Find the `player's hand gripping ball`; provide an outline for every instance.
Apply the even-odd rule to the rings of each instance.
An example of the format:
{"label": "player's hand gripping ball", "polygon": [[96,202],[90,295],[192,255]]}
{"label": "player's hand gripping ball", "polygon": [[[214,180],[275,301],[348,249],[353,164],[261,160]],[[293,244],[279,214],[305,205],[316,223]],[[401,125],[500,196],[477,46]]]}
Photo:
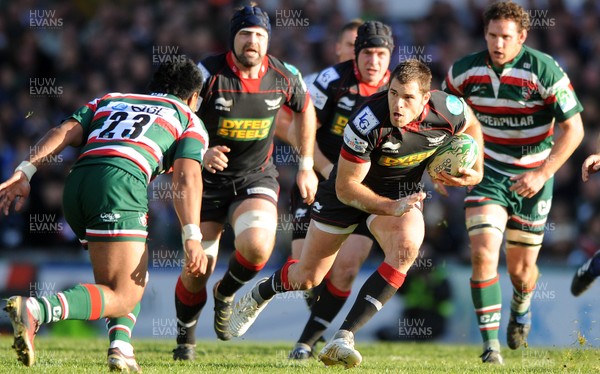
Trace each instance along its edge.
{"label": "player's hand gripping ball", "polygon": [[444,171],[452,176],[460,176],[458,169],[462,167],[469,169],[473,167],[480,151],[477,142],[469,135],[464,133],[452,137],[451,141],[438,149],[427,166],[427,170],[431,178],[435,180],[440,172]]}

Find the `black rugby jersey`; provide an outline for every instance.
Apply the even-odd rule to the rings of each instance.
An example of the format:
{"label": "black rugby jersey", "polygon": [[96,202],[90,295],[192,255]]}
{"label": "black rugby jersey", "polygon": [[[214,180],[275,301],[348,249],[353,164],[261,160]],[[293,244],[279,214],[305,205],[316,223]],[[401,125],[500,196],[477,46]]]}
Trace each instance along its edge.
{"label": "black rugby jersey", "polygon": [[421,190],[420,181],[430,156],[441,146],[447,144],[455,133],[460,132],[466,123],[465,111],[466,105],[463,100],[440,91],[432,91],[431,98],[418,119],[400,129],[392,126],[389,117],[389,106],[386,92],[379,93],[370,97],[366,103],[351,117],[344,131],[344,143],[340,154],[346,160],[357,163],[371,162],[370,170],[362,183],[380,195],[395,199],[404,197],[411,193]]}
{"label": "black rugby jersey", "polygon": [[229,160],[227,168],[221,172],[217,171],[216,175],[231,176],[241,176],[273,164],[271,158],[274,129],[273,122],[278,111],[285,103],[295,112],[303,112],[309,102],[307,90],[300,73],[295,67],[269,55],[265,56],[257,79],[241,78],[238,70],[233,61],[232,51],[218,55],[209,57],[198,63],[205,80],[200,96],[202,100],[198,115],[204,122],[210,138],[210,146],[225,145],[232,150],[226,154]]}
{"label": "black rugby jersey", "polygon": [[333,163],[337,162],[343,142],[344,129],[353,111],[357,108],[371,95],[387,88],[390,74],[388,70],[383,79],[374,87],[360,81],[360,75],[355,60],[349,60],[325,69],[319,73],[310,88],[310,94],[317,113],[318,120],[321,125],[316,134],[316,141],[322,153]]}

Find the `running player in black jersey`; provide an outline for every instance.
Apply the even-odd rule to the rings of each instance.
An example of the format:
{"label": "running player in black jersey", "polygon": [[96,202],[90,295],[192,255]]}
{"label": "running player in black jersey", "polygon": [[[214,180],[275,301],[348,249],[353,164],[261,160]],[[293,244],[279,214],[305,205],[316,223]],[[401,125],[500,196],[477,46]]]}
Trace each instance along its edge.
{"label": "running player in black jersey", "polygon": [[229,340],[228,322],[235,292],[256,275],[265,265],[273,250],[277,221],[277,203],[279,189],[276,170],[271,158],[275,116],[282,105],[288,105],[294,112],[294,120],[297,124],[301,158],[297,182],[303,198],[309,203],[313,201],[318,181],[313,169],[313,152],[316,117],[313,106],[301,76],[296,68],[266,53],[271,31],[268,15],[259,8],[251,5],[237,10],[230,21],[230,52],[206,58],[198,65],[206,78],[201,95],[202,102],[198,113],[205,123],[212,142],[204,158],[202,219],[203,247],[209,258],[209,270],[202,277],[196,278],[182,272],[175,289],[175,300],[178,325],[177,347],[174,351],[174,359],[191,360],[195,355],[195,330],[200,312],[207,299],[206,283],[215,266],[219,242],[225,222],[230,222],[235,234],[235,249],[224,277],[215,284],[213,291],[215,304],[214,327],[218,339]]}
{"label": "running player in black jersey", "polygon": [[[352,112],[357,108],[371,95],[377,92],[386,90],[389,79],[388,68],[393,47],[393,41],[390,27],[378,21],[369,21],[358,27],[353,59],[330,67],[319,73],[310,88],[310,93],[316,108],[318,123],[315,152],[315,160],[324,160],[316,163],[323,181],[327,178],[339,156],[343,141],[344,128]],[[341,309],[349,296],[353,282],[370,251],[373,244],[373,237],[363,221],[344,243],[330,272],[320,287],[314,290],[311,315],[298,341],[288,356],[293,359],[306,359],[312,356],[313,346],[322,336],[329,324]],[[296,188],[292,196],[292,210],[295,222],[292,245],[292,259],[299,259],[310,220],[310,206],[302,202],[299,192]]]}
{"label": "running player in black jersey", "polygon": [[[427,66],[416,60],[409,60],[397,66],[392,73],[389,90],[371,96],[365,104],[351,116],[344,130],[344,142],[338,163],[327,181],[320,185],[312,210],[312,218],[300,261],[290,260],[269,278],[263,279],[235,305],[230,321],[231,334],[238,337],[244,334],[267,304],[277,293],[311,288],[319,284],[331,267],[342,244],[362,220],[366,220],[368,226],[385,253],[385,260],[364,284],[353,306],[340,329],[319,354],[319,359],[327,365],[341,364],[348,368],[358,365],[363,358],[354,348],[354,333],[368,321],[393,295],[402,284],[406,273],[416,258],[424,236],[424,222],[422,212],[422,202],[425,197],[420,181],[430,156],[440,147],[448,143],[453,135],[464,132],[474,137],[479,146],[483,146],[480,125],[470,109],[461,99],[440,91],[430,91],[431,73]],[[448,186],[476,185],[482,178],[483,158],[480,154],[473,169],[460,168],[461,177],[454,177],[444,174],[444,181]]]}

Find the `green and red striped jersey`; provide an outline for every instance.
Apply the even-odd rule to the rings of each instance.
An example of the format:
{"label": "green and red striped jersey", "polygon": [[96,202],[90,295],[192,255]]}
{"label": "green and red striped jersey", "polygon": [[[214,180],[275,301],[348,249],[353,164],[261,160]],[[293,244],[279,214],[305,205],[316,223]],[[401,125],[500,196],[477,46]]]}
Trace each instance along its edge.
{"label": "green and red striped jersey", "polygon": [[520,52],[513,61],[499,69],[492,66],[487,50],[469,55],[459,60],[452,65],[442,86],[449,93],[464,97],[475,113],[482,126],[485,145],[485,166],[505,175],[511,176],[541,165],[548,157],[552,148],[555,121],[561,122],[584,110],[581,105],[566,74],[552,57],[529,47],[523,46]]}
{"label": "green and red striped jersey", "polygon": [[185,103],[173,95],[159,94],[146,95],[133,94],[109,93],[101,98],[95,99],[79,109],[70,117],[83,125],[85,142],[80,156],[73,167],[95,164],[107,164],[121,168],[147,183],[159,174],[172,171],[174,160],[180,158],[189,158],[202,163],[205,152],[208,147],[208,135],[202,122]]}

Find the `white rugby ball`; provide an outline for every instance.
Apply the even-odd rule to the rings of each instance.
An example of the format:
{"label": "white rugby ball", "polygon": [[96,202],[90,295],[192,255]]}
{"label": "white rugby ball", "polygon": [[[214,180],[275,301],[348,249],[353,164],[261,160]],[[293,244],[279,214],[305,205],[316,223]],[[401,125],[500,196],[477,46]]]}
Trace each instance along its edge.
{"label": "white rugby ball", "polygon": [[438,149],[431,159],[427,167],[427,171],[432,179],[436,179],[438,174],[444,171],[453,176],[460,176],[458,169],[462,167],[469,169],[472,168],[476,161],[479,153],[479,148],[477,143],[474,138],[467,134],[463,133],[452,137],[451,141]]}

